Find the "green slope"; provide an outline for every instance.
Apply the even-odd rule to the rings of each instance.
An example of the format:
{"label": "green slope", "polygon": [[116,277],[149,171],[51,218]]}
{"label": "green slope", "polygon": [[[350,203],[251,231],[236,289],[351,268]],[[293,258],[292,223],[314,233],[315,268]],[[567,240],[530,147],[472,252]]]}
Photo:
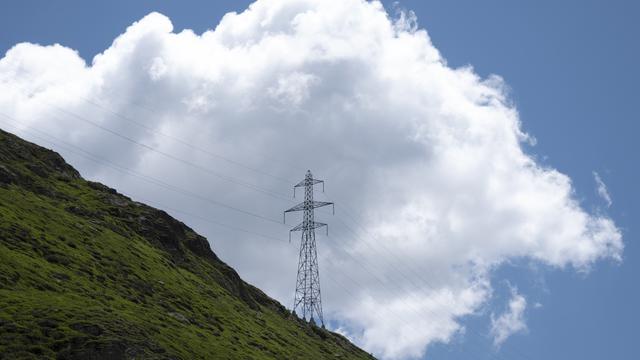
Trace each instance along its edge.
{"label": "green slope", "polygon": [[56,153],[27,142],[0,130],[0,359],[34,358],[85,359],[365,359],[372,358],[341,336],[302,322],[291,316],[285,308],[256,288],[242,281],[234,270],[217,258],[204,238],[164,212],[136,202],[101,184],[86,181]]}

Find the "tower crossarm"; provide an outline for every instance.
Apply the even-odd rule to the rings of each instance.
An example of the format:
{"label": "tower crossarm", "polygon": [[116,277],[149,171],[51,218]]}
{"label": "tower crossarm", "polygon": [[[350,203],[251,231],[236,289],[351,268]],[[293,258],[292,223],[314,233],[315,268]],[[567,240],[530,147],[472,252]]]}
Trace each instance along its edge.
{"label": "tower crossarm", "polygon": [[285,211],[285,213],[290,212],[298,211],[302,211],[306,209],[313,209],[321,207],[330,205],[334,205],[335,204],[331,202],[315,201],[305,201]]}
{"label": "tower crossarm", "polygon": [[333,212],[335,215],[335,206],[333,202],[313,201],[305,201],[285,211],[284,212],[284,218],[286,222],[286,213],[300,211],[309,210],[330,205],[333,207]]}
{"label": "tower crossarm", "polygon": [[324,185],[324,181],[323,180],[313,179],[306,179],[301,181],[293,187],[303,187],[309,185],[314,185],[319,183],[323,183]]}
{"label": "tower crossarm", "polygon": [[[301,231],[305,231],[307,228],[304,222],[303,222],[291,229],[289,235],[289,242],[291,242],[291,234],[292,232]],[[326,227],[326,231],[328,236],[328,224],[314,221],[313,223],[309,225],[309,228],[314,230],[321,227]]]}
{"label": "tower crossarm", "polygon": [[296,189],[300,187],[311,188],[316,184],[322,183],[322,191],[324,192],[325,189],[324,184],[325,184],[323,180],[315,179],[313,177],[310,172],[309,170],[306,177],[305,175],[305,179],[294,185],[293,190],[293,195],[295,199],[296,193]]}

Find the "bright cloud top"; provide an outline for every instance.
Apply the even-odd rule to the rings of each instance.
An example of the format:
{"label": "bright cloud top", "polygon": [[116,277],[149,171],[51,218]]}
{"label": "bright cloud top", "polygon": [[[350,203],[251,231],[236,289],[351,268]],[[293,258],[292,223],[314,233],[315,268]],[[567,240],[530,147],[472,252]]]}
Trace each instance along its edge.
{"label": "bright cloud top", "polygon": [[[542,166],[524,152],[521,144],[528,141],[501,77],[480,78],[470,67],[450,68],[410,12],[391,19],[380,3],[357,0],[289,1],[259,0],[242,13],[227,13],[215,28],[200,35],[187,30],[175,34],[169,18],[154,12],[131,26],[88,65],[69,47],[17,44],[0,61],[0,112],[26,125],[37,128],[110,161],[222,202],[276,219],[291,203],[254,191],[255,186],[288,195],[289,185],[277,179],[299,180],[308,166],[328,184],[327,190],[337,205],[337,217],[324,219],[332,225],[331,238],[319,237],[321,275],[326,315],[360,345],[384,358],[421,357],[432,342],[447,342],[464,328],[459,318],[477,312],[491,296],[491,270],[513,258],[526,258],[555,267],[587,270],[599,259],[620,259],[623,249],[621,234],[613,221],[604,215],[587,213],[574,196],[570,178],[556,170]],[[251,281],[290,306],[297,255],[295,247],[275,245],[248,233],[223,234],[213,225],[184,218],[211,239],[214,249]],[[61,147],[57,148],[87,175],[106,182],[144,201],[151,199],[254,231],[286,237],[287,229],[141,182]],[[250,183],[253,189],[172,160],[151,148]],[[210,156],[211,152],[229,157],[234,163]],[[127,136],[119,138],[105,129]],[[36,136],[25,129],[24,137]]]}

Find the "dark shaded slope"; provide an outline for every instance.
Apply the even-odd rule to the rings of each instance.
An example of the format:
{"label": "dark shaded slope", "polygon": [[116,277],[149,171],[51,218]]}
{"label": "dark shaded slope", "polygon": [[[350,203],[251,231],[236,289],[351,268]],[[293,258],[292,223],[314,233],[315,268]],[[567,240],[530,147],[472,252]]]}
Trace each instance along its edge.
{"label": "dark shaded slope", "polygon": [[101,184],[86,181],[57,154],[0,130],[0,358],[118,359],[125,358],[182,359],[366,359],[370,357],[341,336],[300,322],[290,316],[286,309],[258,289],[242,281],[236,272],[224,263],[212,252],[206,239],[164,212],[136,202]]}

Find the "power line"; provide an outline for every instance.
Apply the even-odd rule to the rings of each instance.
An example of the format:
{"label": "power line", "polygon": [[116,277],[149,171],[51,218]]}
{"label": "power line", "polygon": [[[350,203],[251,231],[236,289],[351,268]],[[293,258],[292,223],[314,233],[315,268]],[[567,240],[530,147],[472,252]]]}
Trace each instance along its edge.
{"label": "power line", "polygon": [[[46,103],[47,105],[80,120],[87,122],[103,130],[128,141],[169,158],[186,164],[227,181],[234,183],[265,194],[278,199],[286,201],[291,201],[280,194],[263,188],[260,188],[253,184],[248,183],[223,175],[184,159],[177,157],[153,147],[137,141],[136,140],[100,125],[79,115],[66,110],[54,105]],[[245,213],[249,215],[259,217],[274,222],[273,219],[269,219],[260,215],[249,213],[243,210],[234,208],[223,204],[217,203],[217,205],[230,208]],[[357,237],[357,233],[342,221],[339,221]],[[192,196],[197,194],[187,192],[187,195]],[[413,283],[413,280],[406,277],[405,278]],[[399,274],[403,275],[402,272],[397,270]],[[365,241],[364,243],[370,247],[370,245]],[[396,255],[387,250],[389,254]],[[207,201],[212,202],[209,199]]]}
{"label": "power line", "polygon": [[[100,158],[92,155],[80,148],[81,152],[77,152],[69,149],[66,150],[95,162],[101,163],[119,171],[123,171],[124,173],[158,185],[163,183],[158,183],[148,176],[141,176],[136,174],[136,171],[122,167],[118,165],[105,161],[99,160]],[[219,226],[242,232],[251,234],[272,240],[281,241],[285,241],[271,236],[266,235],[218,222],[214,220],[183,211],[164,206],[162,207],[170,209],[174,211],[179,212],[196,217]],[[54,145],[60,146],[61,145],[33,134],[31,135],[43,141],[51,143]],[[364,288],[360,283],[347,275],[350,280],[358,285],[359,287]],[[391,314],[401,321],[404,321],[392,309]],[[328,277],[339,286],[344,287],[340,284],[330,275]],[[409,323],[410,326],[416,330],[414,325]],[[4,114],[0,113],[1,116],[8,117]],[[282,224],[277,221],[273,221],[279,224]],[[0,121],[1,122],[7,124],[6,122]],[[358,300],[356,297],[354,300]],[[31,129],[32,131],[37,130]],[[53,138],[55,137],[48,135]]]}
{"label": "power line", "polygon": [[[228,205],[199,195],[178,187],[166,183],[160,180],[116,164],[98,156],[92,154],[74,145],[65,142],[41,131],[28,127],[32,130],[46,135],[59,141],[67,144],[67,146],[75,148],[87,155],[79,154],[77,152],[71,151],[90,160],[100,162],[116,170],[133,176],[178,193],[189,196],[248,215],[281,225],[283,224],[276,220],[251,212]],[[364,265],[361,261],[357,259],[349,253],[343,250],[338,244],[331,240],[334,245],[334,248],[339,250],[349,257],[378,282],[384,287],[388,285],[378,277],[375,272]],[[402,297],[401,300],[413,313],[419,314],[420,310],[408,304]],[[397,289],[402,293],[406,293],[411,297],[415,295],[408,292],[395,283]],[[18,121],[5,114],[0,113],[3,117]],[[437,316],[432,310],[426,315]]]}

